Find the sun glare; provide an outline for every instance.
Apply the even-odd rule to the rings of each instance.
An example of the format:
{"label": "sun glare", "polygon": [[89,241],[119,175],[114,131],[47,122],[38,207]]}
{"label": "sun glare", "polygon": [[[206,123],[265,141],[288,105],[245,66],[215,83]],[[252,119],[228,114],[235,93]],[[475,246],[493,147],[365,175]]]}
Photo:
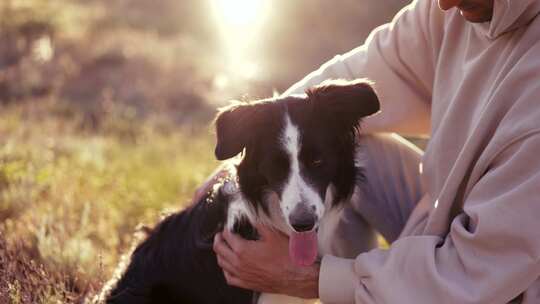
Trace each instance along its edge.
{"label": "sun glare", "polygon": [[225,23],[234,26],[251,26],[256,23],[263,11],[265,0],[213,0],[215,9],[218,15],[223,21]]}
{"label": "sun glare", "polygon": [[217,28],[221,35],[221,46],[222,70],[214,81],[216,88],[226,90],[238,82],[245,83],[245,80],[253,80],[261,76],[261,71],[259,63],[260,59],[256,50],[259,45],[261,36],[261,32],[270,8],[270,0],[209,0],[212,6]]}

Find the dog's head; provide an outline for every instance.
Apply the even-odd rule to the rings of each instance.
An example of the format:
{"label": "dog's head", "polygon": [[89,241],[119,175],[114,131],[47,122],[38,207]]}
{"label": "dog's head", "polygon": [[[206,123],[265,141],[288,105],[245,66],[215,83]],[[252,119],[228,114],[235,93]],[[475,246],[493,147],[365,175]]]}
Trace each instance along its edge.
{"label": "dog's head", "polygon": [[307,91],[305,95],[262,100],[249,103],[234,103],[220,111],[216,119],[217,141],[215,153],[218,160],[226,160],[244,151],[243,157],[238,167],[239,184],[242,192],[249,203],[254,204],[255,209],[269,213],[269,196],[278,201],[283,218],[290,230],[285,232],[295,236],[314,237],[308,233],[315,230],[326,209],[348,199],[352,193],[357,173],[354,163],[355,149],[355,135],[361,118],[376,113],[379,109],[379,101],[369,82],[358,80],[353,82],[341,81],[328,81]]}

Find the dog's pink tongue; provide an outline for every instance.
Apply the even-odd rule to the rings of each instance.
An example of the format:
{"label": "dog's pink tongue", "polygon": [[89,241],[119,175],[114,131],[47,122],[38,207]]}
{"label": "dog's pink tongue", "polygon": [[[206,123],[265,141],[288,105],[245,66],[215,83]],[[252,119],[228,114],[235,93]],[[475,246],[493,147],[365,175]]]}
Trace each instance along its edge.
{"label": "dog's pink tongue", "polygon": [[314,230],[307,232],[292,232],[289,239],[289,254],[293,262],[301,266],[307,266],[312,265],[315,261],[317,257],[317,234]]}

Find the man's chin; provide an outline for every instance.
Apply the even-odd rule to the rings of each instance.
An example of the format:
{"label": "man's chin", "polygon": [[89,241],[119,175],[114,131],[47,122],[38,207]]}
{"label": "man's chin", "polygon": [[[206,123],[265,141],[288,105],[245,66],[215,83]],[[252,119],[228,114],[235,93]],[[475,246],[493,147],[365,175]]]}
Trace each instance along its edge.
{"label": "man's chin", "polygon": [[472,11],[464,10],[460,10],[461,15],[468,21],[474,23],[480,23],[487,22],[491,21],[492,17],[492,12],[490,11],[478,11],[474,10]]}

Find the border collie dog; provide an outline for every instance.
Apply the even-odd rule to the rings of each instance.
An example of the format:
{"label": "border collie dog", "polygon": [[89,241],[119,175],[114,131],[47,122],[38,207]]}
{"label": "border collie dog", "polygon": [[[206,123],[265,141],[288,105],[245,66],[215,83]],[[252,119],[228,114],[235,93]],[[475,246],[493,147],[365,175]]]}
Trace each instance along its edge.
{"label": "border collie dog", "polygon": [[[108,303],[138,303],[227,304],[270,303],[273,297],[227,285],[212,248],[214,235],[226,228],[246,239],[257,240],[259,236],[252,223],[262,223],[289,235],[289,254],[292,261],[300,265],[311,265],[318,256],[317,233],[326,213],[349,199],[362,170],[355,165],[356,139],[359,120],[379,111],[379,101],[369,82],[362,80],[350,81],[332,80],[310,89],[305,94],[261,100],[248,103],[233,103],[219,112],[215,122],[217,136],[216,157],[220,160],[229,160],[240,154],[239,160],[230,166],[226,177],[217,182],[205,198],[186,209],[163,219],[133,251],[125,269],[107,285],[101,296]],[[280,303],[298,303],[293,300],[285,300],[281,296]]]}

